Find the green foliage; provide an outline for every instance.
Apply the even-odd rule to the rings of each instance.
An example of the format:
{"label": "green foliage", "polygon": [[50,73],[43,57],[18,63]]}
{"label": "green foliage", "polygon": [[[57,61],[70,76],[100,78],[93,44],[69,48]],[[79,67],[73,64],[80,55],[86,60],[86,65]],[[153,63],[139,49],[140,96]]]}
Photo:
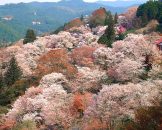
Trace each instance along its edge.
{"label": "green foliage", "polygon": [[143,16],[141,18],[142,22],[142,26],[146,26],[148,23],[149,22],[148,17],[146,12],[144,12]]}
{"label": "green foliage", "polygon": [[162,73],[159,74],[159,79],[162,79]]}
{"label": "green foliage", "polygon": [[5,44],[9,42],[10,41],[15,41],[21,38],[21,36],[23,36],[21,33],[17,32],[17,29],[11,26],[6,23],[5,23],[2,21],[0,21],[0,44]]}
{"label": "green foliage", "polygon": [[4,85],[4,80],[2,74],[0,74],[0,89],[2,89]]}
{"label": "green foliage", "polygon": [[58,34],[59,32],[64,30],[65,25],[63,26],[58,27],[55,31],[54,31],[49,34]]}
{"label": "green foliage", "polygon": [[112,43],[114,42],[115,38],[114,22],[113,18],[111,14],[111,12],[107,18],[106,18],[105,22],[108,26],[106,29],[104,34],[99,38],[98,42],[102,44],[106,44],[108,47],[112,47]]}
{"label": "green foliage", "polygon": [[22,72],[16,61],[17,60],[13,57],[12,57],[9,63],[8,69],[4,76],[4,81],[7,86],[10,85],[14,84],[15,82],[21,78],[22,74]]}
{"label": "green foliage", "polygon": [[159,21],[161,24],[162,22],[162,2],[156,1],[148,1],[148,2],[139,6],[136,14],[138,18],[139,17],[140,17],[142,21],[142,25],[145,26],[150,20],[155,19]]}
{"label": "green foliage", "polygon": [[105,24],[105,26],[109,25],[109,20],[108,15],[105,20],[104,26]]}
{"label": "green foliage", "polygon": [[123,33],[118,34],[115,38],[115,40],[123,40],[124,39],[126,35]]}
{"label": "green foliage", "polygon": [[26,33],[26,35],[23,42],[24,44],[32,42],[35,40],[36,40],[36,35],[34,31],[35,30],[29,29],[28,29]]}
{"label": "green foliage", "polygon": [[91,29],[97,27],[97,25],[92,19],[91,22],[90,21],[89,26]]}
{"label": "green foliage", "polygon": [[[64,24],[66,22],[76,17],[81,15],[81,13],[87,14],[87,10],[83,12],[78,9],[78,10],[75,8],[72,9],[74,10],[73,13],[72,13],[70,8],[65,11],[56,6],[55,3],[51,4],[52,3],[28,3],[26,4],[22,3],[20,4],[9,5],[1,6],[0,9],[0,44],[4,42],[13,42],[18,40],[24,37],[25,33],[28,28],[32,28],[38,32],[38,34],[41,34],[46,32],[50,32],[56,29],[60,26]],[[9,15],[14,16],[12,20],[10,21],[1,20],[1,17]],[[32,25],[32,21],[35,21],[33,20],[37,20],[41,22],[41,24],[39,25]],[[37,12],[37,15],[34,15],[34,12]],[[54,10],[55,12],[55,13],[53,12]]]}
{"label": "green foliage", "polygon": [[111,77],[104,77],[106,78],[102,78],[100,81],[101,84],[105,84],[108,85],[112,84],[119,83],[115,78]]}
{"label": "green foliage", "polygon": [[123,119],[116,121],[115,127],[114,130],[137,130],[137,126],[133,119],[132,119],[128,117],[124,117]]}
{"label": "green foliage", "polygon": [[36,77],[22,78],[22,72],[18,65],[17,64],[16,60],[14,57],[10,60],[9,64],[8,69],[4,75],[5,76],[0,75],[0,105],[3,106],[10,106],[12,102],[14,102],[17,98],[25,93],[26,89],[33,85],[37,86],[39,82],[38,78]]}
{"label": "green foliage", "polygon": [[135,28],[133,29],[137,29],[141,28],[142,24],[142,20],[141,17],[137,17],[132,20],[132,26]]}
{"label": "green foliage", "polygon": [[17,97],[23,95],[27,88],[29,88],[30,84],[30,83],[29,81],[24,79],[23,81],[23,79],[21,80],[16,81],[13,85],[7,86],[6,85],[2,92],[0,92],[0,104],[4,106],[11,104],[12,102],[16,100]]}
{"label": "green foliage", "polygon": [[6,114],[8,111],[8,107],[4,106],[0,106],[0,116],[2,114]]}
{"label": "green foliage", "polygon": [[81,22],[82,21],[84,20],[84,16],[82,14],[80,17]]}
{"label": "green foliage", "polygon": [[13,129],[14,130],[37,130],[36,123],[32,121],[28,120],[26,121],[24,121],[17,124]]}
{"label": "green foliage", "polygon": [[159,24],[157,27],[157,31],[161,33],[162,33],[162,24]]}
{"label": "green foliage", "polygon": [[38,86],[40,82],[41,78],[40,74],[39,76],[32,76],[27,79],[28,83],[29,81],[29,86]]}
{"label": "green foliage", "polygon": [[135,33],[136,30],[134,29],[129,29],[131,30],[127,30],[125,33],[125,35],[132,33]]}
{"label": "green foliage", "polygon": [[118,20],[118,14],[116,12],[114,18],[114,23],[117,24]]}
{"label": "green foliage", "polygon": [[14,83],[15,85],[17,81],[20,80],[22,73],[22,72],[18,65],[17,64],[16,59],[13,57],[12,57],[9,63],[8,69],[7,70],[3,77],[1,73],[0,80],[0,104],[2,105],[6,105],[11,103],[15,98],[16,97],[20,95],[19,92],[22,92],[19,90],[26,91],[23,88],[25,87],[21,84],[19,84],[19,87],[13,85]]}
{"label": "green foliage", "polygon": [[[4,41],[9,42],[13,42],[23,38],[28,28],[32,28],[38,32],[38,35],[46,32],[50,32],[56,29],[61,26],[65,23],[79,16],[84,15],[91,14],[91,12],[100,7],[98,3],[97,4],[91,3],[76,3],[79,1],[72,2],[68,1],[68,2],[61,1],[63,2],[55,3],[57,2],[49,3],[40,3],[36,2],[28,3],[10,4],[8,5],[0,6],[0,45]],[[115,11],[119,12],[119,13],[123,12],[126,8],[120,8],[116,7],[104,6],[108,9],[114,12]],[[13,16],[13,19],[10,21],[2,20],[3,17],[8,15]],[[32,21],[39,21],[42,23],[39,25],[34,25],[33,26]]]}
{"label": "green foliage", "polygon": [[110,22],[110,18],[111,12],[109,11],[106,12],[107,15],[104,22],[104,25],[107,26],[109,25],[111,21]]}
{"label": "green foliage", "polygon": [[99,38],[98,43],[99,43],[107,45],[109,47],[111,47],[112,43],[108,38],[106,35],[103,35]]}

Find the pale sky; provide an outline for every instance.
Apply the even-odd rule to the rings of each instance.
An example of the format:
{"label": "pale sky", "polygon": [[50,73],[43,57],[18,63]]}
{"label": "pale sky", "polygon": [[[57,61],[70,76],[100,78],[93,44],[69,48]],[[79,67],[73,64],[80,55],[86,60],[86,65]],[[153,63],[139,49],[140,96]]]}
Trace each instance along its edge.
{"label": "pale sky", "polygon": [[[25,2],[23,3],[35,1],[44,2],[57,2],[61,0],[0,0],[0,5],[6,4],[9,3],[16,3]],[[100,0],[83,0],[87,2],[93,2],[98,1]],[[117,0],[102,0],[105,1],[119,1]],[[125,1],[139,1],[137,0],[122,0]],[[143,1],[148,1],[146,0],[140,0]]]}

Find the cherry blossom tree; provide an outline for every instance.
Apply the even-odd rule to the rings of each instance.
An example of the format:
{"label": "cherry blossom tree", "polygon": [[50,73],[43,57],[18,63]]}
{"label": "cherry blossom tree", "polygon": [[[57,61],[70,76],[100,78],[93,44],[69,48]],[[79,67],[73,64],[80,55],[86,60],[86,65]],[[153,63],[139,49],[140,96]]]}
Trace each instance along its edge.
{"label": "cherry blossom tree", "polygon": [[70,84],[72,90],[75,92],[76,91],[80,91],[80,90],[84,92],[84,91],[88,91],[94,93],[98,92],[101,88],[101,83],[100,85],[102,78],[103,80],[106,76],[107,78],[106,73],[105,71],[101,71],[97,68],[80,67],[77,67],[78,71],[78,72],[75,79],[71,82],[70,81],[71,86]]}
{"label": "cherry blossom tree", "polygon": [[77,71],[75,67],[71,64],[70,65],[69,59],[67,53],[68,52],[64,49],[54,49],[43,55],[42,55],[38,61],[37,69],[36,70],[36,74],[40,76],[41,76],[54,72],[62,73],[66,75],[68,77],[73,77]]}
{"label": "cherry blossom tree", "polygon": [[99,64],[102,68],[108,71],[108,75],[119,81],[133,81],[137,79],[141,74],[145,73],[144,69],[149,67],[150,70],[151,68],[151,66],[154,62],[154,60],[152,60],[157,58],[155,57],[159,57],[159,52],[155,46],[156,45],[150,44],[148,43],[143,35],[141,35],[129,34],[124,40],[115,42],[113,43],[112,48],[101,47],[97,49],[96,50],[94,53],[95,63]]}
{"label": "cherry blossom tree", "polygon": [[162,81],[147,81],[139,84],[137,84],[129,83],[125,85],[114,84],[114,85],[107,86],[103,86],[103,88],[98,95],[94,95],[93,102],[92,100],[91,106],[89,106],[86,110],[84,114],[86,114],[84,116],[86,120],[90,121],[97,118],[98,120],[99,118],[101,122],[104,126],[105,123],[110,125],[109,126],[106,127],[110,127],[110,126],[111,121],[117,118],[121,118],[124,116],[132,116],[130,117],[134,118],[135,111],[138,107],[145,106],[154,106],[154,102],[155,102],[160,99],[160,93],[159,89],[161,88],[161,84],[160,84]]}
{"label": "cherry blossom tree", "polygon": [[55,73],[51,73],[53,74],[46,75],[41,81],[41,82],[40,86],[36,87],[32,87],[27,90],[24,96],[19,97],[12,107],[13,107],[6,116],[10,119],[13,119],[18,121],[27,120],[32,120],[38,122],[42,122],[46,125],[59,125],[63,127],[69,127],[72,122],[73,118],[72,114],[70,110],[72,102],[72,98],[71,94],[67,94],[67,92],[62,88],[64,87],[60,84],[66,81],[63,81],[67,79],[61,74]]}
{"label": "cherry blossom tree", "polygon": [[77,65],[90,67],[93,66],[93,52],[94,52],[96,48],[95,47],[83,46],[82,47],[74,49],[71,55],[72,59],[71,57],[73,63],[77,64]]}

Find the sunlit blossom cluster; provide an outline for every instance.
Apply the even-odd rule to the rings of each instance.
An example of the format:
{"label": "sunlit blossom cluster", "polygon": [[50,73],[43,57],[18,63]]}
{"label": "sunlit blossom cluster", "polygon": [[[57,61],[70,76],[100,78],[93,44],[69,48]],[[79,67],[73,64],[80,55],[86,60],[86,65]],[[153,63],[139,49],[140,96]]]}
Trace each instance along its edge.
{"label": "sunlit blossom cluster", "polygon": [[[6,59],[14,55],[19,65],[23,72],[24,78],[29,77],[34,74],[38,79],[38,85],[32,85],[26,90],[25,94],[21,96],[13,103],[12,107],[5,116],[5,120],[12,120],[18,123],[29,120],[38,123],[36,125],[51,126],[54,130],[56,126],[63,129],[82,128],[86,130],[91,128],[94,124],[94,127],[101,126],[106,129],[113,119],[119,118],[118,119],[128,116],[134,118],[135,110],[140,107],[158,105],[160,98],[160,90],[162,86],[162,82],[159,78],[159,74],[161,73],[161,65],[154,59],[160,59],[160,54],[155,45],[151,44],[143,35],[130,34],[123,40],[114,42],[111,48],[98,44],[97,41],[99,37],[104,31],[106,27],[100,26],[95,30],[91,30],[87,27],[82,26],[80,27],[74,27],[67,31],[63,31],[58,34],[48,35],[50,36],[39,37],[34,42],[23,45],[7,47],[6,50],[6,55],[0,57],[2,60],[5,56]],[[151,67],[146,71],[147,66]],[[144,80],[145,77],[148,80]]]}
{"label": "sunlit blossom cluster", "polygon": [[72,119],[70,111],[71,95],[66,92],[61,84],[64,82],[65,78],[62,74],[56,73],[52,73],[43,77],[38,87],[32,87],[27,90],[24,96],[18,98],[16,102],[13,105],[13,107],[7,115],[7,117],[13,119],[17,121],[28,120],[33,120],[37,122],[40,121],[45,121],[44,123],[48,125],[54,125],[59,124],[64,126],[68,126],[71,123]]}
{"label": "sunlit blossom cluster", "polygon": [[85,119],[92,120],[93,118],[97,118],[101,120],[101,124],[102,123],[106,122],[107,123],[111,122],[112,119],[114,119],[122,117],[125,115],[129,116],[134,117],[134,110],[138,108],[140,105],[140,107],[145,106],[151,106],[156,105],[156,102],[161,99],[160,98],[159,92],[159,88],[161,88],[161,81],[156,80],[154,81],[148,81],[141,83],[136,84],[130,83],[123,85],[116,84],[107,86],[108,85],[103,86],[103,88],[99,93],[98,95],[94,95],[93,102],[85,112]]}
{"label": "sunlit blossom cluster", "polygon": [[[103,69],[107,69],[108,71],[108,75],[120,81],[132,81],[137,79],[140,75],[144,73],[144,67],[148,65],[147,64],[146,62],[150,62],[148,64],[152,62],[153,62],[154,57],[158,57],[159,56],[159,52],[156,47],[155,45],[151,44],[147,41],[146,41],[144,36],[142,35],[129,34],[124,40],[115,42],[113,43],[113,47],[111,48],[101,47],[97,49],[94,53],[95,60],[97,64],[100,64]],[[145,61],[148,60],[150,61]]]}

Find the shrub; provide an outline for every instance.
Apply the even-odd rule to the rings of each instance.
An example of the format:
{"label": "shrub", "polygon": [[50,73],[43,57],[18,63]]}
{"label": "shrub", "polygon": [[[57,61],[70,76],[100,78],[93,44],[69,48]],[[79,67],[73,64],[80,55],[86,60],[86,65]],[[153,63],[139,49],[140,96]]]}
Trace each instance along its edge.
{"label": "shrub", "polygon": [[2,106],[0,106],[0,116],[2,114],[6,114],[8,111],[8,107]]}

